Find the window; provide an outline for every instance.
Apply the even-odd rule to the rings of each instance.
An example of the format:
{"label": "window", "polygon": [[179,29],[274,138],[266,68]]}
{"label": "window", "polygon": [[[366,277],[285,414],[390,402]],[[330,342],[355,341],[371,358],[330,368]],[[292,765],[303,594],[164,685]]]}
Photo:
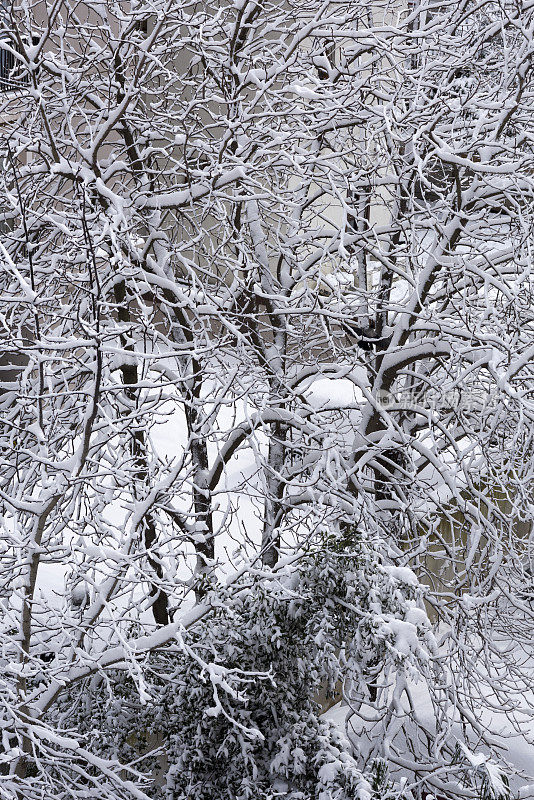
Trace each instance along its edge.
{"label": "window", "polygon": [[[0,34],[0,92],[13,91],[28,85],[29,81],[29,75],[21,62],[12,51],[17,49],[15,41],[4,30]],[[5,49],[8,47],[12,49]]]}

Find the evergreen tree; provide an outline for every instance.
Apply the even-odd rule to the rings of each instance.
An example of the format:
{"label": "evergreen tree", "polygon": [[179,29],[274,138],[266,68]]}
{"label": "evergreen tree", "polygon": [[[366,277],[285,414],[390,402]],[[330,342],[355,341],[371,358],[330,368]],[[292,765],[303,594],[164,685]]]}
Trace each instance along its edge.
{"label": "evergreen tree", "polygon": [[347,742],[334,725],[323,717],[317,699],[320,690],[332,696],[347,679],[365,692],[380,672],[402,674],[409,668],[423,669],[428,659],[429,623],[420,607],[421,589],[408,569],[400,574],[366,541],[359,537],[350,552],[332,538],[323,550],[304,554],[294,568],[268,578],[260,574],[243,584],[237,595],[215,588],[206,599],[212,611],[176,645],[154,653],[144,671],[148,701],[141,705],[139,688],[132,679],[117,672],[110,683],[102,684],[93,702],[98,719],[81,707],[76,724],[83,730],[97,732],[94,743],[106,757],[133,762],[150,741],[160,743],[168,766],[163,771],[154,756],[144,766],[163,774],[162,785],[153,787],[153,796],[167,800],[269,800],[278,796],[294,800],[367,800],[377,776],[362,774]]}

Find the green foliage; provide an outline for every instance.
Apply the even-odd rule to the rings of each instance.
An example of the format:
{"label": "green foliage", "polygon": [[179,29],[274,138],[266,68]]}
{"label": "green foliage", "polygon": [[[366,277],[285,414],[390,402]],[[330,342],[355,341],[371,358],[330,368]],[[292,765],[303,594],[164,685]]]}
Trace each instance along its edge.
{"label": "green foliage", "polygon": [[152,654],[142,671],[150,701],[142,706],[133,675],[117,674],[93,693],[91,715],[81,714],[78,722],[105,755],[131,762],[147,749],[160,743],[167,763],[163,769],[161,756],[151,756],[144,767],[163,774],[151,791],[154,798],[165,800],[269,800],[278,796],[291,800],[368,800],[382,774],[377,766],[369,777],[362,774],[343,735],[324,717],[314,699],[320,690],[330,692],[348,676],[364,689],[380,669],[403,670],[427,657],[422,643],[427,629],[409,620],[417,609],[415,599],[419,589],[409,570],[396,573],[369,543],[353,534],[339,549],[331,538],[322,550],[304,554],[295,568],[250,578],[238,590],[212,590],[205,600],[211,604],[211,612],[171,648]]}
{"label": "green foliage", "polygon": [[370,783],[373,796],[376,800],[380,800],[388,789],[392,788],[393,785],[389,778],[389,768],[384,759],[376,758],[372,762],[370,770]]}
{"label": "green foliage", "polygon": [[507,800],[510,796],[510,789],[509,778],[497,764],[486,754],[473,752],[462,742],[457,742],[452,761],[459,769],[460,779],[463,785],[475,788],[479,800]]}

